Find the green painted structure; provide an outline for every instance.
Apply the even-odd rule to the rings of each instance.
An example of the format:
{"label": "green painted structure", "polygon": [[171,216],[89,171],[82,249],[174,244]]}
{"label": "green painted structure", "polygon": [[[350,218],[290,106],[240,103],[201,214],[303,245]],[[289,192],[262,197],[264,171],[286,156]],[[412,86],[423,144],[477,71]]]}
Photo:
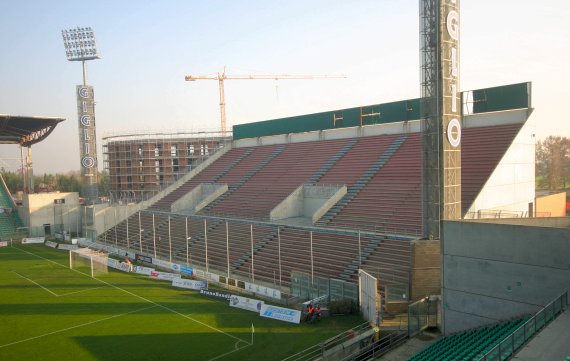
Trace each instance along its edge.
{"label": "green painted structure", "polygon": [[[420,119],[420,98],[351,108],[290,117],[237,125],[233,126],[233,136],[234,140],[293,133],[298,133],[331,129],[352,127],[364,125],[382,124]],[[481,113],[530,107],[531,82],[515,84],[481,89],[471,91],[472,97],[466,96],[467,92],[462,92],[462,103],[473,102],[473,109],[471,113]]]}

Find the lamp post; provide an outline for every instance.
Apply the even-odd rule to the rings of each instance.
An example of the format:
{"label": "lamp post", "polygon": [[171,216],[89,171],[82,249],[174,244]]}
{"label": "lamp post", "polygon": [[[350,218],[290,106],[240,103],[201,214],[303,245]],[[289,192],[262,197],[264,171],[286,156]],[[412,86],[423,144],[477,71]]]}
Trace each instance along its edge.
{"label": "lamp post", "polygon": [[96,202],[98,198],[97,163],[97,155],[95,121],[94,96],[93,87],[87,85],[87,76],[86,61],[100,58],[96,45],[94,33],[91,27],[80,27],[73,29],[62,30],[62,34],[66,55],[68,61],[82,61],[83,84],[76,86],[77,102],[78,108],[80,156],[81,172],[83,184],[82,189],[82,196],[85,197],[87,204],[92,204]]}

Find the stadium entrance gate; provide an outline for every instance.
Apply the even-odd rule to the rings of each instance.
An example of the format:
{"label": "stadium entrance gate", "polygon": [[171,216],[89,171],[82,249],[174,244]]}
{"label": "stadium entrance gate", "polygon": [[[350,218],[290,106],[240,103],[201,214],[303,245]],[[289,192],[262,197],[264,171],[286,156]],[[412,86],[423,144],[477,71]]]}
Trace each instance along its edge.
{"label": "stadium entrance gate", "polygon": [[368,273],[360,269],[358,270],[359,277],[359,306],[363,316],[372,326],[379,326],[382,321],[381,308],[381,297],[378,288],[378,280]]}

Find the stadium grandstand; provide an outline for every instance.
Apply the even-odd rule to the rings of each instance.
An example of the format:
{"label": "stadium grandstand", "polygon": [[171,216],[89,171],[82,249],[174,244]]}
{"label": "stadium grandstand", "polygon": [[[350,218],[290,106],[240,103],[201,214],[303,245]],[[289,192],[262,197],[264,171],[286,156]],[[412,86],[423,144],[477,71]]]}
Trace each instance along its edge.
{"label": "stadium grandstand", "polygon": [[[363,269],[378,277],[386,303],[395,307],[425,296],[431,287],[432,292],[439,293],[439,242],[419,242],[423,235],[422,212],[422,165],[419,99],[402,101],[234,126],[234,140],[151,199],[106,215],[104,223],[99,221],[97,242],[181,264],[187,263],[199,269],[221,275],[230,282],[249,281],[276,288],[286,294],[315,296],[319,290],[298,291],[305,279],[342,280],[347,285],[357,285],[357,269]],[[483,209],[527,210],[534,198],[534,143],[532,128],[525,123],[531,112],[530,82],[463,92],[462,176],[464,190],[462,194],[463,214],[476,214]],[[504,172],[522,159],[528,174]],[[431,264],[414,256],[431,249]],[[434,267],[428,281],[429,271],[419,269]],[[504,197],[494,197],[497,191],[504,193]]]}

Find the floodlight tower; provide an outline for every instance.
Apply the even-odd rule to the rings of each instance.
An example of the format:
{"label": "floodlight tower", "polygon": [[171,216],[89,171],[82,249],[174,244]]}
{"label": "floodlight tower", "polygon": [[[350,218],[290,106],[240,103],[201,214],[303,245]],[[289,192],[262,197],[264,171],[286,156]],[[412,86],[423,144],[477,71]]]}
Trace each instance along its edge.
{"label": "floodlight tower", "polygon": [[85,199],[87,204],[92,204],[96,202],[98,198],[97,150],[96,143],[95,113],[94,104],[94,94],[92,86],[87,85],[87,80],[86,61],[100,58],[96,45],[94,33],[91,27],[84,28],[80,27],[74,29],[62,30],[62,35],[67,58],[68,61],[82,61],[83,83],[76,86],[78,117],[78,131],[80,150],[82,185],[82,195]]}

